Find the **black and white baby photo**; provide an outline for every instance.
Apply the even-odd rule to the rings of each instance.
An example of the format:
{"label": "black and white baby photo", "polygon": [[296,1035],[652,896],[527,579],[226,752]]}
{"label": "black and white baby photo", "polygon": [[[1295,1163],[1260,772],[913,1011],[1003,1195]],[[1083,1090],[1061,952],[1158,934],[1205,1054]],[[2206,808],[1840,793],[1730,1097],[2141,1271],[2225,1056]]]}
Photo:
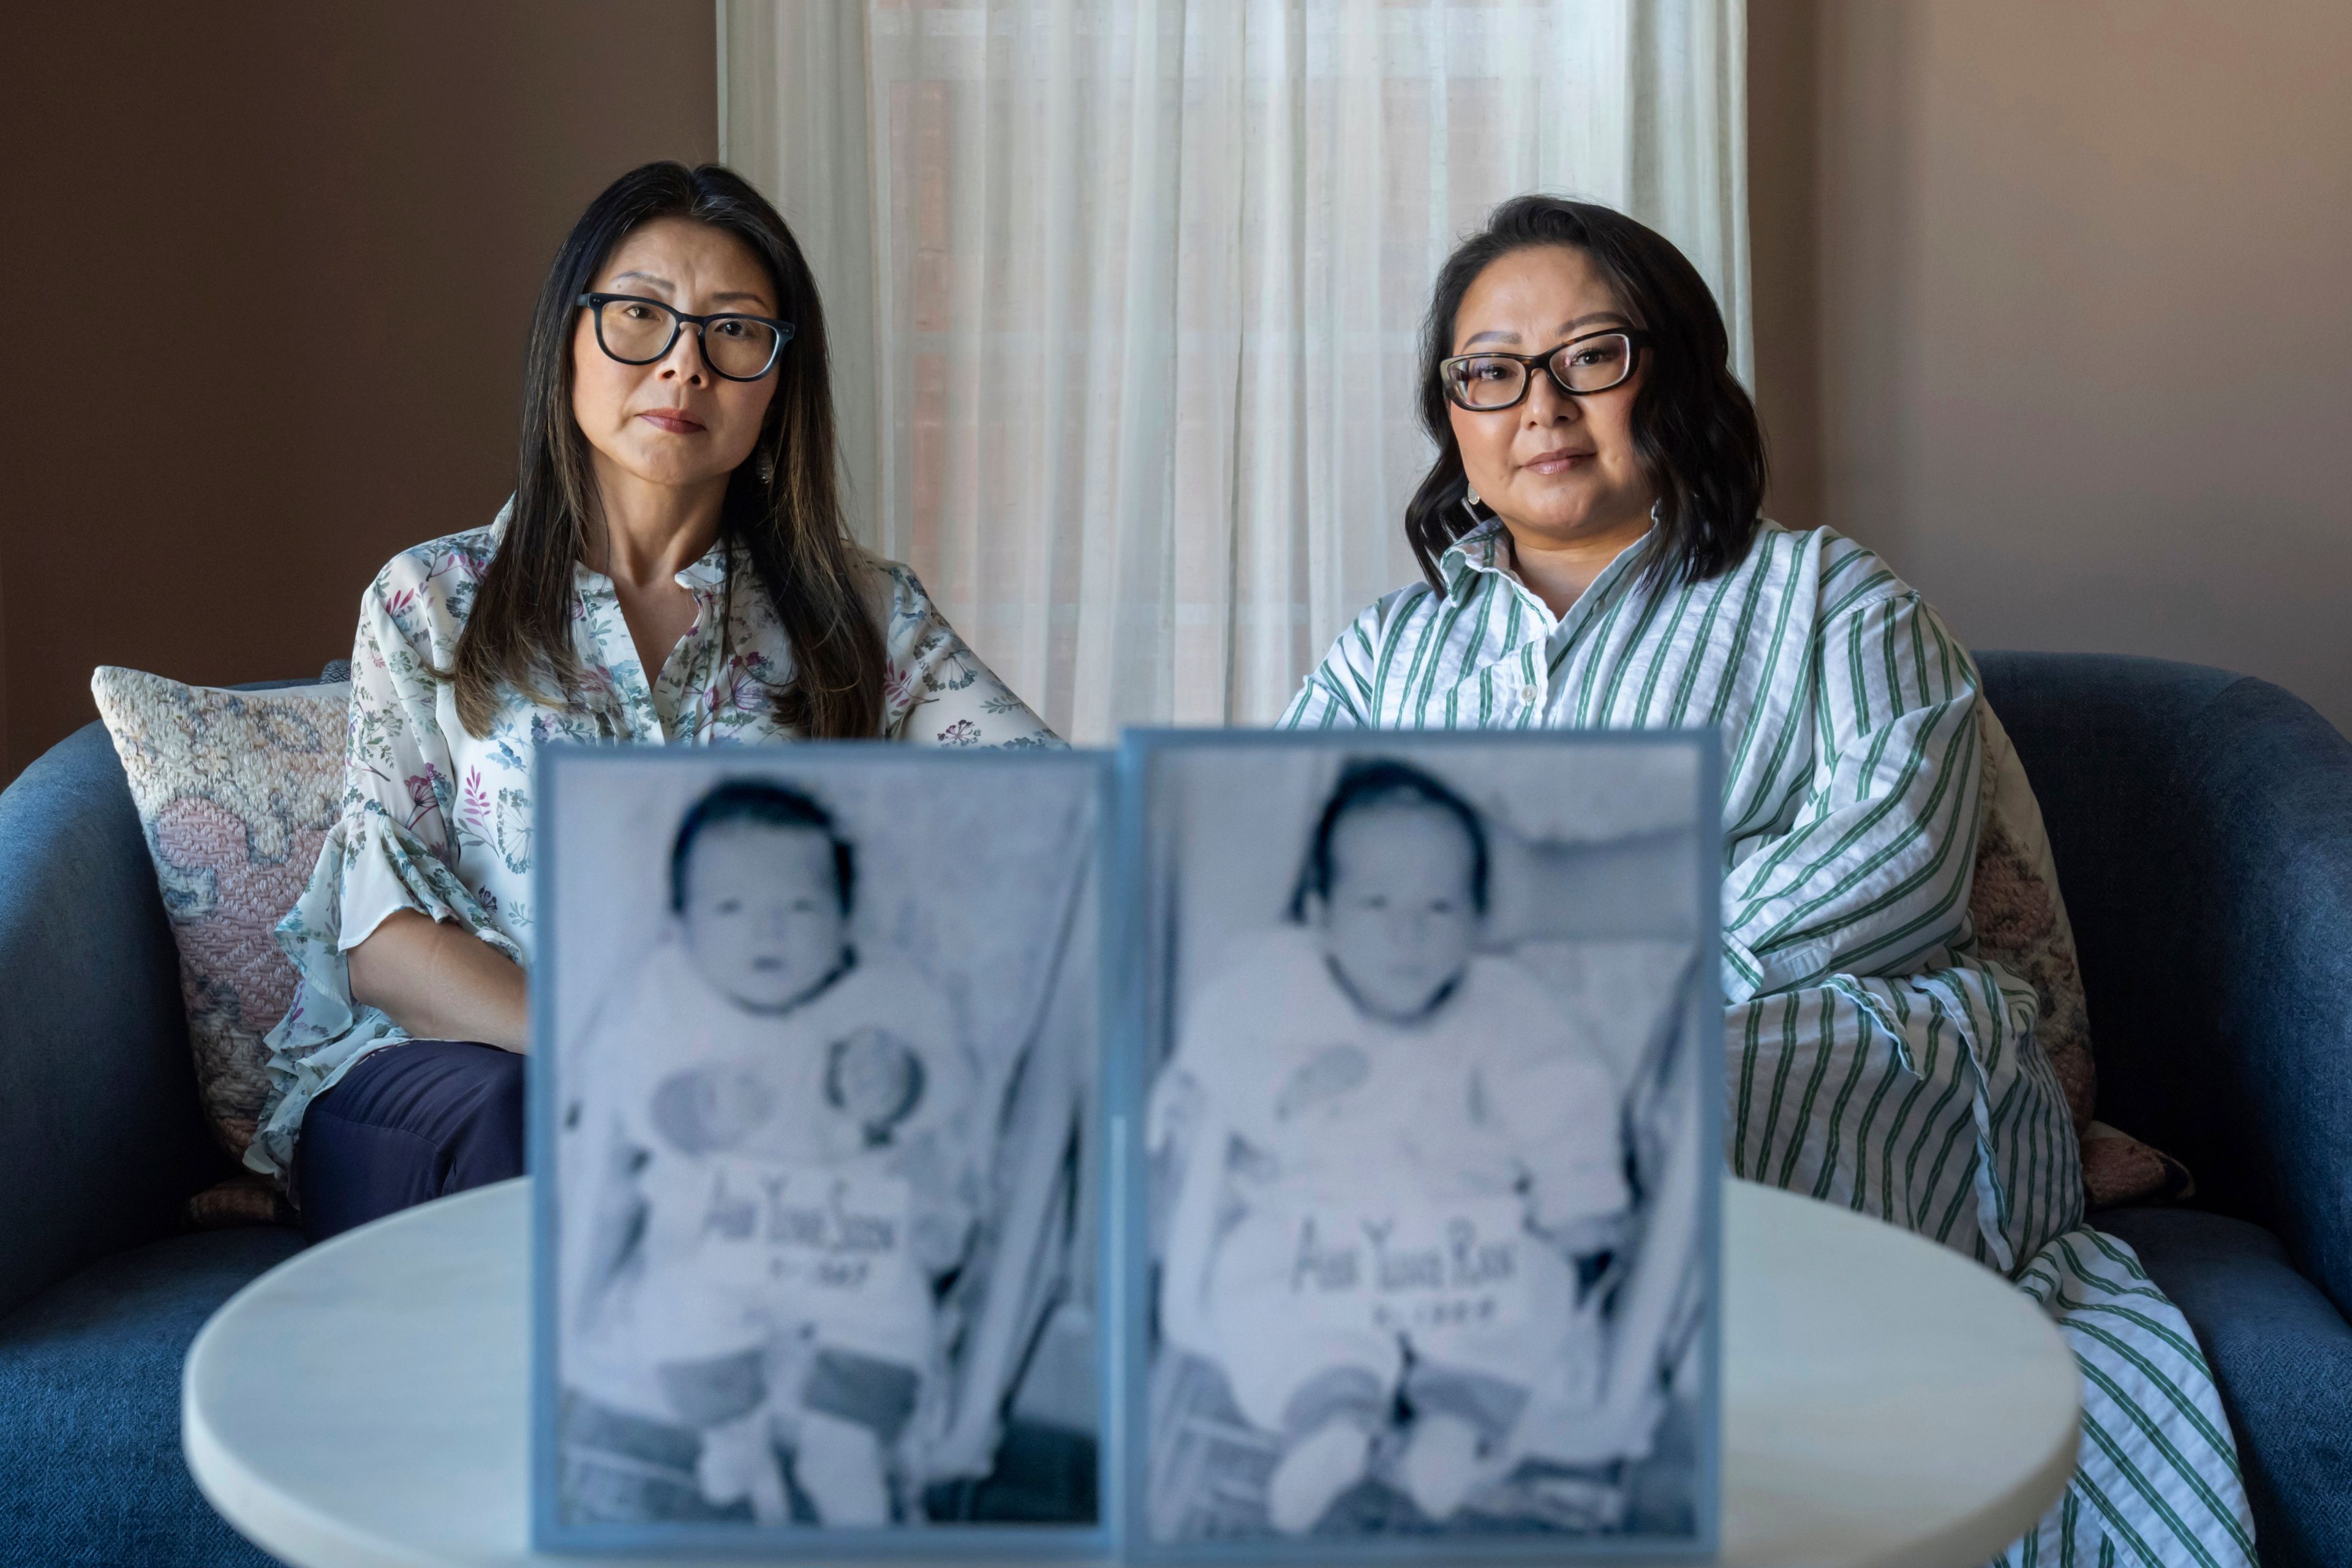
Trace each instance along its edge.
{"label": "black and white baby photo", "polygon": [[1092,1522],[1097,1434],[1087,1121],[1097,1051],[1096,773],[1050,758],[951,767],[933,759],[854,754],[791,767],[710,758],[571,764],[559,791],[555,991],[558,1514],[569,1525],[672,1523],[783,1528]]}
{"label": "black and white baby photo", "polygon": [[1145,1526],[1157,1542],[1444,1531],[1689,1536],[1703,1394],[1703,1101],[1691,1004],[1702,935],[1700,769],[1696,747],[1642,743],[1421,744],[1400,735],[1362,750],[1279,743],[1160,744],[1148,752],[1145,817],[1153,1060],[1143,1131],[1152,1257]]}

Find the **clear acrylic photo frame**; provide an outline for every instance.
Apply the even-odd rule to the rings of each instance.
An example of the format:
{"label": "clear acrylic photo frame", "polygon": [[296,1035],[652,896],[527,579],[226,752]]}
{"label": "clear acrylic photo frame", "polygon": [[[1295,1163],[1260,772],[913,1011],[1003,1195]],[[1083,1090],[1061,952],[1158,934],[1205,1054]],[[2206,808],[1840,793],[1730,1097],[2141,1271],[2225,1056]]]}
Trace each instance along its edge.
{"label": "clear acrylic photo frame", "polygon": [[[558,1071],[557,1001],[567,973],[553,933],[562,900],[568,797],[601,780],[656,770],[706,781],[760,777],[816,784],[821,793],[877,768],[935,775],[945,791],[979,774],[1027,771],[1070,780],[1070,791],[1090,799],[1093,827],[1086,906],[1108,912],[1112,773],[1108,752],[1047,751],[960,752],[919,749],[877,742],[714,749],[545,745],[535,759],[540,843],[533,876],[543,943],[530,973],[533,1066],[529,1083],[529,1167],[534,1176],[532,1205],[530,1527],[538,1550],[589,1555],[848,1561],[1108,1561],[1116,1557],[1123,1430],[1117,1418],[1116,1334],[1108,1310],[1098,1310],[1091,1359],[1096,1406],[1095,1519],[1090,1522],[934,1522],[881,1527],[767,1526],[733,1521],[583,1522],[565,1519],[561,1506],[558,1194],[552,1175],[563,1087]],[[1090,966],[1094,995],[1096,1058],[1078,1136],[1097,1150],[1096,1170],[1108,1171],[1115,1153],[1106,1140],[1111,1066],[1104,1057],[1110,973],[1105,919],[1072,928],[1066,958]],[[1073,1205],[1094,1233],[1097,1300],[1107,1308],[1118,1293],[1107,1269],[1118,1215],[1097,1191],[1088,1220],[1083,1202]]]}
{"label": "clear acrylic photo frame", "polygon": [[[1709,1562],[1719,1551],[1721,1495],[1723,1082],[1720,984],[1720,738],[1712,728],[1664,731],[1128,731],[1119,754],[1108,949],[1115,963],[1108,1009],[1113,1037],[1109,1155],[1118,1224],[1108,1269],[1120,1355],[1115,1416],[1121,1428],[1118,1551],[1126,1561],[1161,1564],[1468,1563],[1548,1561],[1661,1563]],[[1701,1300],[1693,1357],[1698,1378],[1689,1531],[1649,1536],[1539,1531],[1269,1536],[1170,1542],[1155,1539],[1148,1516],[1152,1414],[1150,1389],[1153,1270],[1144,1116],[1159,1041],[1151,920],[1159,828],[1153,809],[1155,764],[1202,752],[1286,750],[1328,769],[1334,755],[1390,757],[1577,750],[1590,757],[1595,749],[1678,750],[1688,755],[1694,868],[1686,889],[1696,962],[1682,1001],[1683,1041],[1696,1083],[1697,1251]]]}

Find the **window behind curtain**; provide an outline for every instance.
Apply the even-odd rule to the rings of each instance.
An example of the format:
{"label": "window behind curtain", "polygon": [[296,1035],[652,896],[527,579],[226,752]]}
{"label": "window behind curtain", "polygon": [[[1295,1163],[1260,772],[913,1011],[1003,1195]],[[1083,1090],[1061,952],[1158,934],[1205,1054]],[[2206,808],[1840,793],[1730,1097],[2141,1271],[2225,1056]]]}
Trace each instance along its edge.
{"label": "window behind curtain", "polygon": [[1066,737],[1098,743],[1127,723],[1256,723],[1274,719],[1336,633],[1371,599],[1415,578],[1399,520],[1431,453],[1412,413],[1414,341],[1442,258],[1496,200],[1538,187],[1610,203],[1649,221],[1681,245],[1717,292],[1745,374],[1748,353],[1742,0],[869,0],[863,5],[721,4],[722,142],[727,159],[775,198],[809,253],[824,291],[855,516],[866,544],[912,565],[966,638]]}

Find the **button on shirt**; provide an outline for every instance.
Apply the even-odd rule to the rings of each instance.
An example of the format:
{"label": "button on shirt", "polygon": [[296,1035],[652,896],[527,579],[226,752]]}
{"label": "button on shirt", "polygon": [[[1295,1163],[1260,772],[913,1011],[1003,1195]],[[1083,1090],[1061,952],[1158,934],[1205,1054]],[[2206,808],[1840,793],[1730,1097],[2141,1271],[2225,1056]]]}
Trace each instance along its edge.
{"label": "button on shirt", "polygon": [[[395,556],[364,593],[354,647],[343,804],[308,888],[276,933],[300,977],[293,1005],[268,1038],[272,1097],[246,1163],[268,1173],[286,1172],[307,1105],[368,1052],[408,1037],[388,1016],[351,998],[345,953],[396,910],[414,910],[465,928],[519,963],[529,963],[539,912],[530,906],[535,818],[530,756],[545,740],[660,744],[754,743],[794,739],[773,717],[772,692],[792,679],[791,647],[746,563],[731,566],[722,543],[675,577],[694,597],[698,616],[656,672],[643,668],[610,577],[583,566],[574,570],[573,626],[584,682],[574,701],[553,709],[508,689],[486,736],[473,737],[457,717],[454,686],[435,674],[451,668],[478,580],[500,543],[507,513],[488,526],[433,542]],[[882,738],[940,746],[1059,746],[1044,723],[982,664],[938,612],[911,572],[895,563],[873,562],[868,597],[884,635],[887,663]]]}

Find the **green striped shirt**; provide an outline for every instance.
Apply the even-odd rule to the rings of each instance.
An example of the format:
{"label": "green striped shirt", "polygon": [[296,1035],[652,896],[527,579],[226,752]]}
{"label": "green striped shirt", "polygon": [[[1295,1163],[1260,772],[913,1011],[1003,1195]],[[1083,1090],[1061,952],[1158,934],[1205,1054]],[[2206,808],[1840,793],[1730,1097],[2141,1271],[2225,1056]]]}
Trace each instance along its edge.
{"label": "green striped shirt", "polygon": [[1446,554],[1447,593],[1417,584],[1381,599],[1349,629],[1285,714],[1284,727],[1719,727],[1727,761],[1726,993],[1738,999],[1840,972],[1904,973],[1936,963],[1964,931],[1980,761],[1975,668],[1933,613],[1870,552],[1827,531],[1799,534],[1768,525],[1747,560],[1726,576],[1660,595],[1639,591],[1629,548],[1559,619],[1496,562],[1499,535],[1491,523]]}
{"label": "green striped shirt", "polygon": [[1287,728],[1717,728],[1724,752],[1722,957],[1731,1161],[1738,1173],[1870,1213],[1959,1248],[2018,1278],[2065,1332],[2086,1374],[2083,1467],[2059,1508],[2004,1560],[2013,1563],[2251,1563],[2251,1521],[2220,1401],[2188,1326],[2120,1241],[2083,1226],[2079,1153],[2063,1094],[2032,1034],[2039,1003],[2030,985],[1976,955],[1969,904],[1980,812],[1983,754],[1978,670],[1933,611],[1872,552],[1827,530],[1798,532],[1764,523],[1745,560],[1717,578],[1661,591],[1641,581],[1631,546],[1558,618],[1507,568],[1502,531],[1491,523],[1464,537],[1441,560],[1442,589],[1419,583],[1382,597],[1345,630],[1280,721]]}
{"label": "green striped shirt", "polygon": [[1717,727],[1725,756],[1722,977],[1733,1063],[1733,1157],[1741,1173],[1873,1211],[2013,1270],[2080,1217],[2079,1173],[2063,1096],[2029,1035],[2037,1003],[2029,986],[1973,959],[1967,906],[1978,824],[1982,750],[1976,668],[1927,606],[1871,552],[1826,530],[1801,533],[1765,524],[1745,561],[1717,579],[1658,592],[1641,580],[1633,545],[1559,618],[1504,565],[1502,531],[1492,522],[1461,540],[1443,559],[1444,592],[1420,583],[1381,598],[1344,633],[1283,717],[1286,727]]}

